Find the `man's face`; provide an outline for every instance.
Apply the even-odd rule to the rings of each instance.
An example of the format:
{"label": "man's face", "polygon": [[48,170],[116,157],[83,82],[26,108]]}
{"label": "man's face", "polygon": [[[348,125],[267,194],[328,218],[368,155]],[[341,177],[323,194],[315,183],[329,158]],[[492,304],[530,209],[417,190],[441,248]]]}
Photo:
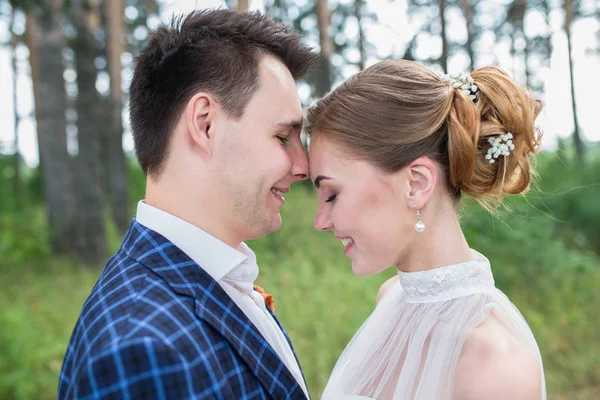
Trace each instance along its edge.
{"label": "man's face", "polygon": [[238,121],[228,117],[223,125],[223,130],[216,154],[218,183],[223,185],[222,198],[223,210],[236,235],[242,240],[255,239],[280,228],[282,221],[279,212],[284,203],[283,194],[288,191],[293,182],[307,178],[308,170],[308,161],[300,140],[300,130],[302,122],[302,111],[296,90],[295,81],[286,66],[272,57],[267,56],[260,62],[259,87],[247,105],[243,116]]}

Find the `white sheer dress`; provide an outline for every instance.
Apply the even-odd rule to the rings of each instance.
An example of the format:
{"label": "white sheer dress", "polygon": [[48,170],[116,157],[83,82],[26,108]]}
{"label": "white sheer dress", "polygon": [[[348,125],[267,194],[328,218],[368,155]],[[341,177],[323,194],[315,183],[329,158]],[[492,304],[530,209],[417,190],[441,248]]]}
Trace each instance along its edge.
{"label": "white sheer dress", "polygon": [[535,357],[539,364],[541,373],[542,400],[546,400],[546,394],[541,355],[531,330],[518,310],[502,292],[495,287],[489,261],[476,251],[472,251],[473,261],[412,273],[399,272],[399,281],[386,292],[374,311],[351,340],[336,364],[322,397],[325,400],[373,399],[414,400],[452,399],[455,369],[468,333],[490,318],[494,318],[506,327],[506,331]]}

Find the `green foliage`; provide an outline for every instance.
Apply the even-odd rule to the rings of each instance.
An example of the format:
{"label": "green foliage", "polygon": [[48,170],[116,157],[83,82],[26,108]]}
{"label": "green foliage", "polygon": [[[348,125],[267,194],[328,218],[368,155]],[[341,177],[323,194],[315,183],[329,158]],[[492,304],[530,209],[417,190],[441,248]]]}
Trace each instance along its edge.
{"label": "green foliage", "polygon": [[541,349],[544,362],[549,393],[569,393],[600,386],[599,352],[593,350],[600,324],[592,318],[600,308],[600,281],[599,258],[590,248],[570,248],[566,239],[557,234],[556,223],[544,214],[527,205],[526,198],[509,201],[512,211],[498,218],[492,218],[482,210],[475,207],[469,208],[462,222],[465,232],[472,247],[482,251],[492,262],[496,284],[513,302],[520,310],[531,327]]}
{"label": "green foliage", "polygon": [[[539,157],[540,187],[525,197],[515,197],[508,200],[509,210],[494,218],[470,201],[462,209],[462,224],[470,244],[491,259],[497,284],[515,303],[531,326],[542,351],[550,399],[595,399],[600,397],[600,348],[596,345],[600,321],[594,317],[600,308],[600,277],[598,247],[598,226],[600,215],[598,176],[598,157],[589,153],[589,165],[583,170],[566,155],[544,154]],[[318,398],[340,353],[375,305],[375,296],[380,284],[395,273],[393,268],[378,276],[364,278],[353,276],[348,260],[342,253],[342,245],[328,232],[317,232],[311,227],[316,204],[314,192],[305,185],[296,185],[288,195],[282,213],[284,224],[280,231],[248,244],[256,251],[261,270],[258,283],[274,296],[277,312],[291,337],[301,361],[312,396]],[[81,268],[69,261],[51,258],[47,247],[43,210],[36,200],[18,209],[10,208],[3,201],[0,214],[0,399],[55,399],[59,372],[70,334],[80,309],[100,271]],[[130,182],[133,201],[144,197],[144,177],[133,161],[130,165]],[[114,252],[122,239],[110,228],[109,244]],[[29,171],[25,187],[36,176]],[[0,179],[0,187],[9,181]]]}
{"label": "green foliage", "polygon": [[0,363],[0,399],[56,399],[58,378],[67,344],[74,324],[83,302],[97,278],[97,271],[91,271],[72,264],[65,260],[49,260],[35,264],[22,263],[18,264],[3,264],[0,268]]}
{"label": "green foliage", "polygon": [[583,248],[588,248],[600,253],[600,147],[597,146],[586,154],[587,163],[585,168],[580,167],[575,156],[574,152],[568,150],[555,153],[550,153],[541,158],[539,163],[540,175],[540,186],[547,189],[534,198],[532,195],[532,203],[538,208],[546,211],[555,220],[553,234],[563,236],[570,247]]}
{"label": "green foliage", "polygon": [[14,176],[15,172],[12,156],[0,155],[0,260],[1,264],[18,263],[28,260],[33,261],[40,261],[47,260],[50,256],[47,232],[41,205],[41,193],[38,169],[26,169],[24,163],[21,168],[24,176],[17,191],[15,187]]}

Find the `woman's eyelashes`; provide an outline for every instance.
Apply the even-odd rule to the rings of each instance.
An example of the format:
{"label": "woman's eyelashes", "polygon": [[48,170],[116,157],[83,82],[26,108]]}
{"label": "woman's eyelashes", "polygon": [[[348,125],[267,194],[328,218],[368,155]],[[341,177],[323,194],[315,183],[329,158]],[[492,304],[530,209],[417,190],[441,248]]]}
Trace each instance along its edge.
{"label": "woman's eyelashes", "polygon": [[325,201],[327,203],[334,201],[336,198],[337,194],[333,194],[329,196]]}

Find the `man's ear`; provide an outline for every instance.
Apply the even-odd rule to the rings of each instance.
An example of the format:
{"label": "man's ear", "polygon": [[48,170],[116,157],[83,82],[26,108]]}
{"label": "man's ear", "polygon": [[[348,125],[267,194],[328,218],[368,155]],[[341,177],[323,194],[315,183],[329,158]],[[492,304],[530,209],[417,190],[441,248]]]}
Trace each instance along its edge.
{"label": "man's ear", "polygon": [[193,146],[203,154],[210,157],[212,153],[214,142],[214,128],[213,124],[215,120],[215,115],[217,112],[218,106],[214,97],[207,93],[201,92],[194,95],[188,102],[185,111],[185,125],[187,129],[187,139],[189,144]]}
{"label": "man's ear", "polygon": [[422,209],[432,196],[436,187],[438,180],[438,171],[435,163],[428,156],[421,156],[408,165],[406,170],[408,181],[408,189],[406,195],[407,202],[410,208]]}

